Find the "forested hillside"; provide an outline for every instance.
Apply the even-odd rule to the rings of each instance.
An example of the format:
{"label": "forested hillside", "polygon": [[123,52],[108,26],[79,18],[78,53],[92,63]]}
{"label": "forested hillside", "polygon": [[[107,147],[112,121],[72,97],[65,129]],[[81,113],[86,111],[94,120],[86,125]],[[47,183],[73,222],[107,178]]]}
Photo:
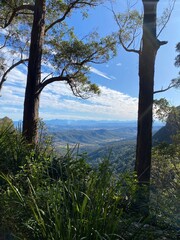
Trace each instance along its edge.
{"label": "forested hillside", "polygon": [[[56,125],[52,125],[52,122],[47,122],[47,128],[49,133],[52,137],[52,139],[57,150],[61,152],[66,149],[68,144],[70,148],[74,148],[78,144],[79,152],[83,153],[87,153],[89,163],[94,165],[98,165],[104,158],[109,159],[110,163],[114,166],[115,171],[124,171],[133,170],[135,161],[135,151],[137,129],[136,122],[119,122],[114,123],[102,122],[94,122],[89,124],[86,122],[77,121],[70,126],[64,125],[63,130],[61,130],[61,125],[57,124],[59,120],[56,120]],[[160,129],[162,125],[158,123],[154,125],[153,129],[153,133],[155,133]]]}
{"label": "forested hillside", "polygon": [[5,128],[11,126],[13,127],[14,126],[13,121],[13,120],[7,117],[3,117],[5,118],[0,119],[0,126],[1,128]]}
{"label": "forested hillside", "polygon": [[173,139],[173,135],[176,135],[180,130],[180,106],[174,108],[169,115],[166,122],[166,125],[162,128],[155,134],[153,138],[154,142],[154,144],[165,142],[166,143],[172,143]]}

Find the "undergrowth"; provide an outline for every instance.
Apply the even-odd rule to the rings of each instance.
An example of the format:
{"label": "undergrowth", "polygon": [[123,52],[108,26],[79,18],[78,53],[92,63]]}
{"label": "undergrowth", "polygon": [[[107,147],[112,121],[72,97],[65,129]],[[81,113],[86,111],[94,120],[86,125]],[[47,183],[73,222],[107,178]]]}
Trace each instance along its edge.
{"label": "undergrowth", "polygon": [[104,159],[95,169],[86,162],[87,154],[79,154],[77,148],[71,149],[67,146],[67,153],[63,156],[57,155],[50,142],[43,139],[39,146],[33,148],[27,144],[21,136],[21,133],[11,128],[7,128],[0,132],[0,191],[1,205],[0,209],[1,219],[1,223],[0,231],[9,235],[11,239],[36,240],[65,240],[102,239],[107,240],[112,239],[161,239],[162,235],[166,239],[175,239],[175,233],[172,237],[172,232],[164,233],[151,225],[152,215],[144,219],[141,215],[134,212],[132,207],[137,189],[137,183],[135,173],[123,173],[115,174],[110,164],[108,159]]}

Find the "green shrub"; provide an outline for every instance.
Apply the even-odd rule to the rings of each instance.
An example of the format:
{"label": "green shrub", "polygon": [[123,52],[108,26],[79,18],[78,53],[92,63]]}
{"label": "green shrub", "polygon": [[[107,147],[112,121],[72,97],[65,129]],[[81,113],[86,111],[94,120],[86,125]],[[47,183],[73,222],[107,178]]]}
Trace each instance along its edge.
{"label": "green shrub", "polygon": [[[96,170],[90,167],[87,163],[83,155],[74,155],[68,150],[67,154],[63,157],[58,157],[54,156],[50,159],[42,158],[41,153],[35,160],[33,154],[29,155],[30,161],[26,156],[27,162],[15,176],[6,175],[2,173],[0,177],[8,183],[7,189],[3,191],[2,197],[3,201],[3,205],[6,212],[3,218],[3,224],[8,228],[17,239],[74,239],[117,239],[118,234],[123,235],[123,223],[121,220],[124,212],[129,206],[132,198],[131,195],[134,187],[132,181],[133,177],[124,177],[117,178],[114,174],[109,164],[108,160],[103,161]],[[58,170],[54,175],[54,169]]]}
{"label": "green shrub", "polygon": [[[151,203],[151,208],[158,222],[165,227],[179,229],[179,191],[180,187],[179,183],[180,165],[180,146],[175,142],[169,145],[167,144],[162,144],[153,149],[153,153],[152,176],[152,180]],[[180,139],[180,135],[176,135],[175,140]]]}
{"label": "green shrub", "polygon": [[19,166],[23,165],[25,161],[25,157],[27,154],[29,150],[27,146],[27,145],[19,132],[12,127],[12,125],[9,125],[5,127],[0,129],[0,171],[7,174],[10,173],[14,174],[19,170]]}

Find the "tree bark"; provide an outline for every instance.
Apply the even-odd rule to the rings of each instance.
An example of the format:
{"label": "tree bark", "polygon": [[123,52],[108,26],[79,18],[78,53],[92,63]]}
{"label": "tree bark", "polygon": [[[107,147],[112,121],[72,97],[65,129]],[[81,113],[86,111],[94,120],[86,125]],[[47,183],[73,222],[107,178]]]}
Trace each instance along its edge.
{"label": "tree bark", "polygon": [[[139,93],[138,116],[138,129],[137,140],[136,155],[135,170],[137,174],[139,184],[141,188],[140,189],[138,197],[138,206],[141,207],[142,212],[145,216],[149,214],[149,189],[151,170],[151,159],[152,137],[152,130],[153,114],[152,110],[153,106],[154,79],[155,63],[156,54],[159,47],[159,42],[156,36],[156,14],[157,4],[159,0],[142,0],[144,8],[143,31],[141,50],[139,56]],[[146,188],[142,188],[143,185]]]}
{"label": "tree bark", "polygon": [[23,123],[23,134],[29,143],[33,143],[37,142],[38,134],[38,128],[37,128],[39,113],[39,95],[37,91],[41,78],[41,66],[42,50],[44,38],[45,26],[45,17],[46,7],[45,0],[35,0],[35,6],[33,22],[31,34],[31,40],[29,58],[28,67],[27,82],[26,87],[24,104]]}
{"label": "tree bark", "polygon": [[150,178],[151,158],[152,136],[152,109],[153,103],[154,81],[154,77],[155,59],[158,48],[158,41],[156,37],[156,11],[158,0],[151,1],[143,0],[144,12],[143,29],[143,33],[141,51],[139,57],[139,94],[138,117],[138,131],[137,140],[136,159],[135,170],[136,170],[139,182],[142,183],[149,184]]}

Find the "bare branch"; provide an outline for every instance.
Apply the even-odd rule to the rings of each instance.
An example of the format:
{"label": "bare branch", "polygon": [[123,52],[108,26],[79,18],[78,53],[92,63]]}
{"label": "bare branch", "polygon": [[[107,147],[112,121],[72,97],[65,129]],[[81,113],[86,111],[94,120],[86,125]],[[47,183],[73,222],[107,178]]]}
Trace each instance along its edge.
{"label": "bare branch", "polygon": [[169,86],[163,89],[163,88],[160,90],[154,91],[153,94],[155,94],[165,92],[172,88],[178,88],[180,85],[180,78],[176,78],[178,79],[173,79],[169,85]]}
{"label": "bare branch", "polygon": [[165,45],[169,42],[167,41],[159,41],[158,39],[158,45],[160,46]]}
{"label": "bare branch", "polygon": [[8,40],[11,35],[9,32],[8,34],[5,38],[5,40],[2,46],[0,46],[0,50],[1,49],[5,47]]}
{"label": "bare branch", "polygon": [[[135,38],[135,36],[136,28],[133,36],[133,38],[127,47],[125,46],[124,42],[123,42],[121,37],[119,33],[119,37],[118,35],[119,39],[119,41],[122,46],[125,50],[125,51],[129,52],[133,52],[139,54],[140,54],[140,50],[133,49],[129,49],[130,46],[133,42]],[[120,26],[120,24],[118,20],[115,12],[113,8],[112,7],[112,12],[114,16],[116,22],[119,28],[122,29],[124,27],[126,23],[124,22],[123,26]]]}
{"label": "bare branch", "polygon": [[172,88],[174,87],[171,85],[170,84],[167,88],[159,90],[153,92],[153,94],[161,93],[167,91]]}
{"label": "bare branch", "polygon": [[9,69],[5,71],[1,79],[0,84],[0,91],[1,91],[3,83],[6,81],[6,77],[9,72],[16,67],[21,64],[29,60],[30,59],[22,59],[12,65]]}
{"label": "bare branch", "polygon": [[129,49],[129,48],[125,46],[120,36],[119,35],[119,40],[123,48],[128,52],[133,52],[139,54],[140,54],[140,50],[133,49]]}
{"label": "bare branch", "polygon": [[28,5],[24,4],[26,5],[22,5],[16,8],[15,8],[10,17],[8,21],[5,23],[4,28],[5,28],[10,25],[14,18],[15,17],[19,14],[18,12],[22,10],[27,10],[34,11],[34,5],[30,5],[26,4]]}
{"label": "bare branch", "polygon": [[129,2],[130,7],[129,5],[128,9],[132,9],[138,2],[138,0],[134,1],[136,2],[130,4]]}
{"label": "bare branch", "polygon": [[72,9],[76,7],[76,4],[81,4],[94,6],[94,4],[81,1],[77,0],[73,2],[68,6],[68,7],[66,11],[65,11],[63,16],[52,23],[46,28],[45,33],[55,25],[59,23],[60,23],[65,20],[66,16],[70,13]]}
{"label": "bare branch", "polygon": [[43,82],[51,75],[53,75],[53,73],[48,74],[46,77],[43,77],[45,78],[41,81]]}
{"label": "bare branch", "polygon": [[157,39],[158,38],[166,26],[169,21],[171,16],[174,9],[175,4],[176,0],[173,0],[172,2],[172,6],[170,6],[170,8],[169,13],[165,22],[157,35]]}

